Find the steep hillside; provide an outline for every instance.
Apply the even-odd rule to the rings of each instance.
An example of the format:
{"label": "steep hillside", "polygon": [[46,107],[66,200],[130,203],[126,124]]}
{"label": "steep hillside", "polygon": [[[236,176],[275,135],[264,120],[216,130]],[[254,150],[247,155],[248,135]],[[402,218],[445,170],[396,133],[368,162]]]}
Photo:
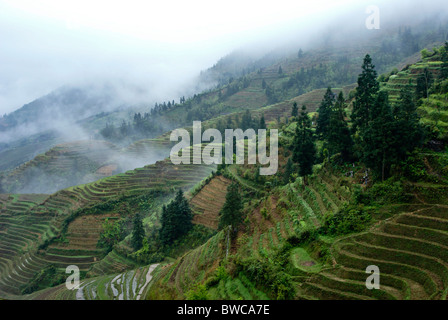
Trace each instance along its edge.
{"label": "steep hillside", "polygon": [[[234,239],[230,237],[230,229],[223,230],[214,237],[218,245],[214,262],[200,259],[207,254],[205,244],[175,262],[158,275],[148,294],[149,299],[187,299],[193,295],[211,299],[337,299],[440,299],[445,300],[448,292],[447,273],[448,249],[444,244],[448,219],[448,185],[447,156],[443,146],[444,136],[433,127],[428,139],[439,144],[438,151],[430,143],[428,149],[417,149],[393,169],[394,173],[388,181],[370,181],[369,171],[360,163],[338,165],[328,159],[314,168],[314,173],[305,180],[294,176],[285,186],[275,187],[275,179],[261,180],[253,176],[248,168],[233,166],[225,168],[225,175],[235,180],[245,192],[244,214],[245,219]],[[443,125],[443,112],[446,100],[446,85],[443,78],[426,91],[430,96],[418,99],[421,123],[428,123],[432,112],[421,112],[432,107],[441,115],[438,119]],[[420,76],[426,68],[435,79],[439,79],[441,63],[435,56],[406,68],[402,75],[407,74],[404,86],[411,85],[409,78]],[[381,284],[379,289],[369,290],[366,286],[366,270],[371,265],[380,269]],[[385,86],[394,103],[394,86],[398,86],[397,77],[391,77]],[[258,193],[259,189],[269,190],[269,193]]]}
{"label": "steep hillside", "polygon": [[[409,183],[405,188],[406,200],[380,207],[366,231],[349,236],[316,236],[306,230],[318,229],[324,225],[327,218],[341,209],[351,198],[359,179],[356,174],[352,179],[341,172],[333,172],[327,167],[313,177],[306,187],[299,180],[280,188],[276,192],[249,205],[243,229],[231,243],[222,231],[211,240],[161,271],[148,294],[148,299],[172,299],[185,298],[190,290],[195,290],[194,283],[205,284],[209,299],[261,299],[282,297],[312,299],[445,299],[448,286],[446,282],[447,252],[443,240],[448,209],[446,195],[448,187],[447,181],[437,184]],[[365,285],[366,275],[365,270],[368,265],[377,265],[381,272],[381,290],[368,290]],[[277,281],[287,281],[292,287],[281,288]],[[211,242],[218,246],[212,251]],[[277,260],[282,269],[276,269]],[[214,253],[214,258],[204,259]],[[271,283],[272,287],[266,286],[266,282]]]}
{"label": "steep hillside", "polygon": [[[440,52],[430,52],[426,50],[425,56],[421,57],[415,64],[408,65],[398,72],[394,72],[385,76],[382,86],[389,94],[389,99],[391,103],[395,103],[399,101],[400,91],[406,88],[410,88],[412,92],[416,91],[418,88],[419,77],[422,83],[427,83],[428,91],[421,93],[428,97],[422,97],[418,110],[421,117],[421,122],[429,127],[433,135],[433,139],[447,141],[448,118],[447,117],[448,105],[447,92],[448,92],[446,80],[439,83],[437,83],[443,63]],[[431,87],[434,82],[436,82],[435,86]]]}
{"label": "steep hillside", "polygon": [[[99,233],[103,221],[107,218],[112,218],[143,210],[144,214],[156,222],[161,203],[170,199],[170,194],[178,188],[190,189],[210,174],[217,166],[173,165],[168,159],[145,167],[83,185],[68,188],[51,195],[1,195],[1,239],[0,244],[4,253],[1,258],[0,291],[4,297],[20,294],[22,289],[26,287],[37,273],[51,265],[56,267],[62,272],[66,266],[74,264],[79,265],[81,270],[86,272],[104,257],[104,251],[97,248]],[[121,260],[119,255],[112,262]],[[110,259],[112,252],[104,259]],[[135,267],[135,262],[129,266]],[[125,268],[130,265],[122,264]],[[110,271],[116,269],[108,267]]]}

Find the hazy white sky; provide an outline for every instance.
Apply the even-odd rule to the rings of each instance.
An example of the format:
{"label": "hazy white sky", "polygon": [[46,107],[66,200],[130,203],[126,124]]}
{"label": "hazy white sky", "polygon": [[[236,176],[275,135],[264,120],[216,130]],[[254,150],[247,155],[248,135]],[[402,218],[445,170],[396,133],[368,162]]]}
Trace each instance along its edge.
{"label": "hazy white sky", "polygon": [[236,34],[243,31],[257,30],[261,27],[282,23],[289,20],[302,18],[317,12],[322,13],[336,8],[340,8],[360,1],[352,0],[315,0],[311,1],[285,0],[268,1],[264,0],[228,0],[224,1],[194,0],[183,1],[175,0],[154,1],[142,0],[95,0],[7,0],[3,2],[12,8],[16,8],[31,14],[60,22],[70,29],[92,28],[144,39],[172,43],[189,43]]}
{"label": "hazy white sky", "polygon": [[200,71],[211,66],[221,57],[242,46],[268,36],[272,37],[288,27],[309,24],[319,25],[327,17],[331,17],[350,8],[359,7],[360,18],[364,19],[363,7],[383,1],[353,0],[230,0],[222,1],[200,0],[167,0],[161,1],[121,0],[0,0],[0,114],[8,113],[66,83],[80,83],[94,79],[131,79],[140,85],[151,87],[157,84],[158,93],[169,92],[173,88],[183,84]]}
{"label": "hazy white sky", "polygon": [[219,1],[201,0],[180,1],[176,0],[155,1],[129,0],[0,0],[0,114],[8,113],[68,82],[81,82],[97,78],[115,78],[128,79],[150,85],[156,82],[162,87],[158,91],[162,92],[169,87],[180,86],[192,76],[214,64],[219,58],[235,49],[270,33],[274,34],[284,25],[308,19],[314,14],[324,14],[345,8],[357,0],[324,0],[304,1],[278,0],[274,1],[234,0]]}

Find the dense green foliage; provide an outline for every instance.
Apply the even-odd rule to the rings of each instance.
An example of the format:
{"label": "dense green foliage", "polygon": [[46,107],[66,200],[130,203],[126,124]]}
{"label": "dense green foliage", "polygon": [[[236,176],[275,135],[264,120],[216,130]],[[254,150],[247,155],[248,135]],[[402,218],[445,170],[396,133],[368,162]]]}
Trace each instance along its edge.
{"label": "dense green foliage", "polygon": [[441,53],[442,51],[441,58],[441,59],[443,63],[440,72],[440,79],[445,80],[443,79],[448,79],[448,42],[445,42],[445,44],[443,48],[441,48]]}
{"label": "dense green foliage", "polygon": [[160,240],[163,245],[169,245],[192,229],[192,213],[189,204],[187,200],[184,196],[183,192],[180,188],[176,195],[175,199],[166,206],[163,206],[161,219]]}
{"label": "dense green foliage", "polygon": [[261,284],[273,299],[280,300],[285,300],[294,298],[296,291],[292,281],[292,276],[285,272],[281,264],[272,263],[254,258],[250,258],[246,260],[241,260],[236,262],[239,270],[243,272],[256,284]]}
{"label": "dense green foliage", "polygon": [[125,231],[122,220],[114,220],[106,219],[102,226],[103,228],[98,245],[101,247],[106,247],[107,251],[111,251],[116,244],[123,240],[125,235]]}
{"label": "dense green foliage", "polygon": [[305,176],[310,175],[316,158],[316,151],[315,142],[313,137],[313,133],[311,127],[311,121],[306,112],[306,106],[303,106],[301,113],[298,120],[293,144],[293,161],[299,164],[299,176]]}
{"label": "dense green foliage", "polygon": [[297,117],[298,115],[298,107],[297,102],[294,102],[293,105],[291,115],[293,117]]}
{"label": "dense green foliage", "polygon": [[389,176],[392,165],[404,159],[407,153],[422,144],[423,140],[423,132],[419,124],[419,119],[416,112],[416,107],[412,94],[408,88],[402,89],[398,104],[392,106],[389,102],[387,91],[380,90],[376,78],[376,73],[371,58],[367,55],[364,61],[363,71],[359,78],[358,82],[359,86],[356,93],[352,117],[353,123],[353,127],[358,129],[356,139],[356,149],[361,160],[365,165],[373,170],[375,175],[381,177],[383,180]]}
{"label": "dense green foliage", "polygon": [[346,162],[351,160],[353,157],[353,142],[348,125],[347,121],[345,119],[345,110],[344,112],[346,106],[344,96],[342,92],[339,93],[337,100],[331,110],[327,138],[329,154],[330,156],[340,153],[342,160]]}
{"label": "dense green foliage", "polygon": [[29,294],[35,291],[43,289],[48,287],[52,287],[63,283],[66,281],[67,275],[65,272],[58,269],[53,265],[50,265],[35,274],[31,281],[25,286],[24,286],[22,290],[22,294]]}
{"label": "dense green foliage", "polygon": [[142,219],[141,215],[137,213],[134,217],[133,224],[133,230],[131,240],[131,244],[134,250],[136,251],[142,248],[143,244],[143,241],[145,237],[145,231],[144,231]]}
{"label": "dense green foliage", "polygon": [[325,234],[336,235],[342,235],[362,231],[366,229],[368,225],[372,218],[370,213],[365,210],[363,206],[348,206],[343,208],[339,211],[333,215],[326,217],[322,230]]}
{"label": "dense green foliage", "polygon": [[318,110],[319,116],[317,121],[316,134],[319,136],[324,137],[328,136],[329,131],[330,127],[330,122],[332,110],[335,100],[335,96],[332,91],[331,88],[327,88],[327,90],[324,96],[320,106]]}
{"label": "dense green foliage", "polygon": [[286,184],[290,182],[291,175],[292,175],[294,171],[292,158],[290,157],[287,162],[285,166],[284,172],[283,175],[283,184]]}
{"label": "dense green foliage", "polygon": [[425,68],[422,73],[421,72],[417,79],[416,92],[416,96],[417,100],[424,98],[428,98],[429,93],[429,89],[431,86],[433,82],[433,78],[432,73],[427,69],[429,68]]}
{"label": "dense green foliage", "polygon": [[363,71],[358,78],[358,86],[356,89],[355,100],[353,104],[353,109],[351,117],[353,124],[353,130],[362,129],[366,127],[371,119],[377,116],[372,109],[374,105],[376,96],[379,89],[379,84],[377,80],[377,73],[372,62],[372,58],[367,54],[364,59],[362,67]]}

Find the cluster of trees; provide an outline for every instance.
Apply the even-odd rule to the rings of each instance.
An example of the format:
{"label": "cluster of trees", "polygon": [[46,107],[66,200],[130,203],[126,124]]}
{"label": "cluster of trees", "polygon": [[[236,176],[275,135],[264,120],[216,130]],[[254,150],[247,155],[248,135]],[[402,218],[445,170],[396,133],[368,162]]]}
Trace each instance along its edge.
{"label": "cluster of trees", "polygon": [[292,88],[296,88],[299,90],[298,94],[301,94],[307,91],[307,88],[312,87],[316,87],[322,86],[326,83],[330,82],[328,76],[329,66],[321,63],[320,65],[316,66],[306,69],[302,67],[299,72],[297,72],[292,76],[290,77],[288,81],[283,84],[283,89],[287,90]]}
{"label": "cluster of trees", "polygon": [[193,228],[192,221],[193,215],[187,199],[185,198],[183,193],[181,189],[179,189],[174,200],[167,205],[162,207],[161,226],[159,233],[159,238],[162,245],[167,246],[172,245],[174,241],[178,239],[184,235]]}
{"label": "cluster of trees", "polygon": [[[155,239],[162,247],[168,247],[173,245],[175,241],[186,235],[193,227],[192,218],[193,220],[193,214],[188,202],[180,188],[174,199],[167,205],[162,207],[161,226]],[[243,207],[241,193],[237,183],[231,183],[227,189],[226,200],[225,204],[220,212],[219,229],[223,229],[231,225],[233,230],[237,230],[242,221],[242,211]],[[140,250],[143,246],[145,242],[145,231],[143,227],[142,218],[141,214],[135,214],[133,222],[133,229],[131,237],[131,245],[135,251]],[[121,231],[120,225],[113,224],[114,231],[117,235],[116,239],[124,239],[119,234]]]}
{"label": "cluster of trees", "polygon": [[[338,154],[343,161],[359,160],[374,172],[376,176],[384,180],[389,176],[392,166],[405,158],[406,154],[422,144],[424,136],[423,130],[419,123],[419,118],[416,111],[417,107],[416,101],[419,92],[412,92],[410,85],[402,89],[398,103],[391,105],[388,99],[388,92],[380,90],[376,72],[370,56],[366,55],[363,62],[362,71],[358,78],[358,85],[354,99],[350,127],[345,114],[346,103],[342,92],[337,96],[328,88],[318,110],[319,116],[315,133],[312,129],[311,121],[306,113],[305,105],[297,118],[297,105],[293,104],[292,115],[296,117],[297,125],[292,147],[292,161],[299,164],[299,175],[305,177],[312,173],[312,167],[316,160],[316,140],[322,140],[324,153],[328,157]],[[287,164],[285,171],[290,171],[291,164]]]}
{"label": "cluster of trees", "polygon": [[155,103],[154,107],[149,112],[141,113],[135,113],[132,122],[123,120],[118,127],[111,123],[107,123],[105,127],[99,131],[101,136],[107,140],[118,141],[133,137],[136,138],[146,138],[159,135],[171,129],[168,125],[164,125],[164,121],[160,121],[160,117],[164,115],[169,111],[179,107],[185,105],[187,109],[190,109],[194,101],[200,100],[200,95],[194,95],[194,97],[187,99],[183,95],[179,100],[180,102],[171,101],[160,103]]}
{"label": "cluster of trees", "polygon": [[144,138],[159,135],[165,132],[167,128],[159,121],[158,122],[157,117],[152,116],[148,113],[144,113],[143,117],[140,113],[136,113],[133,118],[133,122],[126,122],[124,119],[119,127],[117,127],[110,123],[106,124],[105,128],[101,129],[100,132],[101,136],[107,140],[116,141],[124,140],[128,138],[135,137]]}
{"label": "cluster of trees", "polygon": [[[135,113],[132,122],[123,120],[120,126],[109,123],[100,131],[101,136],[105,139],[113,141],[118,141],[125,140],[129,138],[135,139],[148,138],[162,134],[167,131],[173,129],[173,127],[188,123],[194,120],[202,121],[215,117],[220,111],[216,107],[215,109],[212,101],[203,101],[204,94],[196,94],[192,97],[187,99],[184,97],[180,97],[180,103],[178,104],[173,101],[158,103],[147,113]],[[250,78],[243,76],[235,80],[231,77],[226,85],[219,89],[218,94],[217,103],[221,102],[250,85]],[[185,107],[186,112],[186,116],[180,119],[176,118],[170,119],[166,116],[168,112],[181,106]]]}
{"label": "cluster of trees", "polygon": [[142,248],[143,247],[143,243],[145,236],[145,232],[143,224],[143,219],[142,214],[138,213],[134,215],[133,224],[133,230],[131,238],[131,244],[132,248],[136,251]]}
{"label": "cluster of trees", "polygon": [[429,94],[429,89],[432,85],[434,81],[432,74],[428,69],[429,68],[425,68],[422,73],[421,72],[417,78],[416,89],[416,99],[419,100],[423,98],[428,98]]}
{"label": "cluster of trees", "polygon": [[295,101],[292,109],[292,118],[297,124],[292,146],[292,156],[288,161],[285,168],[284,178],[284,182],[287,183],[291,174],[293,173],[293,162],[299,165],[298,175],[305,177],[306,184],[306,177],[312,173],[312,168],[316,161],[317,157],[316,139],[324,140],[324,148],[328,157],[336,154],[340,154],[343,161],[351,161],[353,144],[345,113],[345,99],[342,92],[336,97],[329,87],[325,94],[318,111],[319,113],[316,130],[313,131],[311,120],[306,111],[306,106],[302,106],[300,114],[298,116],[298,107]]}
{"label": "cluster of trees", "polygon": [[376,58],[376,62],[378,66],[382,67],[390,65],[398,61],[403,58],[411,55],[418,52],[420,46],[418,37],[412,33],[411,27],[400,27],[398,31],[398,35],[393,34],[383,40],[381,46],[374,54]]}
{"label": "cluster of trees", "polygon": [[[176,242],[192,230],[193,226],[192,220],[193,216],[190,206],[181,189],[179,189],[174,198],[168,205],[162,207],[161,222],[160,228],[155,226],[145,228],[143,221],[145,209],[135,213],[119,219],[106,219],[102,226],[103,227],[98,245],[100,248],[105,248],[108,252],[115,248],[116,249],[130,258],[140,262],[149,263],[155,261],[161,261],[166,254],[175,248]],[[119,244],[126,238],[130,239],[128,243],[132,252],[125,246]]]}
{"label": "cluster of trees", "polygon": [[283,83],[283,90],[294,90],[297,95],[300,95],[313,89],[328,86],[334,86],[338,84],[354,82],[356,79],[356,72],[354,66],[351,65],[347,57],[340,57],[336,62],[324,64],[320,64],[307,69],[303,68],[294,74],[290,76],[289,80]]}
{"label": "cluster of trees", "polygon": [[[290,75],[287,81],[283,82],[282,86],[278,88],[268,84],[263,78],[262,83],[262,89],[264,89],[269,104],[273,104],[288,96],[288,92],[293,92],[294,96],[303,94],[317,88],[327,85],[334,85],[353,82],[356,80],[356,72],[354,66],[352,65],[347,57],[343,56],[333,63],[320,64],[309,68],[302,67],[299,71],[294,74]],[[280,65],[278,71],[278,75],[284,75],[284,71]]]}
{"label": "cluster of trees", "polygon": [[184,95],[179,99],[180,103],[179,104],[175,103],[175,101],[174,100],[166,102],[160,103],[155,103],[154,108],[151,109],[149,113],[152,116],[161,115],[165,112],[172,109],[176,108],[186,103],[187,101]]}
{"label": "cluster of trees", "polygon": [[339,154],[344,162],[350,161],[352,159],[353,145],[353,141],[351,137],[349,128],[345,113],[346,105],[344,96],[342,91],[337,97],[329,87],[325,94],[322,102],[319,108],[319,116],[317,123],[316,133],[318,137],[324,141],[324,147],[328,152],[328,156]]}
{"label": "cluster of trees", "polygon": [[6,193],[5,189],[3,187],[3,176],[4,175],[0,174],[0,194]]}
{"label": "cluster of trees", "polygon": [[[249,109],[246,109],[242,116],[238,115],[238,114],[233,117],[227,117],[226,121],[219,119],[216,123],[214,127],[216,129],[224,136],[226,129],[241,129],[244,131],[250,128],[256,131],[259,129],[267,129],[265,118],[263,114],[258,118],[253,117]],[[202,129],[205,130],[205,128]]]}
{"label": "cluster of trees", "polygon": [[419,46],[417,36],[413,35],[412,31],[410,27],[406,27],[402,28],[400,26],[399,31],[399,37],[398,48],[395,48],[395,52],[396,54],[398,50],[403,56],[408,56],[413,54],[414,53],[419,51]]}
{"label": "cluster of trees", "polygon": [[107,218],[102,225],[103,232],[100,234],[100,238],[98,244],[101,248],[102,247],[106,248],[107,252],[111,251],[116,244],[123,240],[126,235],[126,233],[123,220],[119,220],[117,221]]}
{"label": "cluster of trees", "polygon": [[306,177],[312,173],[312,167],[315,161],[316,147],[313,135],[311,120],[308,116],[306,110],[306,106],[303,106],[300,114],[297,120],[296,130],[293,142],[293,149],[292,160],[297,163],[299,163],[299,175]]}
{"label": "cluster of trees", "polygon": [[231,78],[227,86],[219,91],[218,96],[218,102],[222,102],[225,99],[233,95],[242,89],[249,87],[250,83],[250,79],[245,76],[242,77],[235,81]]}
{"label": "cluster of trees", "polygon": [[392,106],[388,100],[388,95],[386,91],[380,91],[376,72],[371,58],[368,54],[364,60],[363,71],[358,80],[358,87],[356,92],[352,115],[353,131],[356,137],[355,144],[357,155],[362,162],[384,180],[390,173],[391,166],[404,159],[407,153],[423,143],[423,131],[419,123],[419,118],[416,111],[415,95],[409,86],[402,89],[398,103]]}

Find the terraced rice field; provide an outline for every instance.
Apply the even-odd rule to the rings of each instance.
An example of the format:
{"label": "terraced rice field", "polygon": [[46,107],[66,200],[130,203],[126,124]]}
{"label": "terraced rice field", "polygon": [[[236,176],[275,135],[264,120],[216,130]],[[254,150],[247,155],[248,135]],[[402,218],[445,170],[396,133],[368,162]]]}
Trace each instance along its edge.
{"label": "terraced rice field", "polygon": [[[282,209],[276,197],[268,196],[269,200],[262,201],[254,212],[249,215],[251,229],[244,232],[249,237],[241,235],[243,240],[237,240],[239,246],[228,248],[225,234],[221,232],[199,248],[190,252],[162,272],[155,282],[166,288],[170,288],[177,293],[166,297],[182,297],[191,283],[200,282],[211,272],[215,271],[217,261],[224,258],[226,254],[240,254],[258,257],[262,259],[267,258],[287,239],[307,224],[321,225],[325,212],[334,211],[350,196],[350,191],[340,185],[340,178],[330,174],[324,174],[322,181],[320,178],[310,179],[308,187],[300,193],[292,183],[283,190],[288,198],[292,207],[297,203],[297,211],[285,213]],[[220,281],[208,291],[211,299],[268,299],[268,297],[257,284],[253,283],[241,272],[233,278],[229,277]],[[320,264],[309,257],[305,250],[299,253],[296,249],[293,255],[296,266],[305,274],[313,275],[318,273],[322,268]],[[155,292],[149,292],[154,295],[163,294],[158,289],[154,288]],[[220,249],[216,252],[216,242],[220,242]],[[213,202],[211,196],[207,202]],[[262,213],[265,207],[267,213]],[[216,261],[213,265],[213,255]],[[207,199],[202,200],[206,203]]]}
{"label": "terraced rice field", "polygon": [[417,84],[417,78],[423,71],[426,67],[432,74],[433,78],[437,78],[440,69],[441,61],[428,61],[424,60],[416,63],[410,66],[407,70],[401,71],[396,74],[391,76],[385,87],[389,94],[389,100],[391,103],[398,102],[398,97],[399,99],[401,89],[410,86],[414,91]]}
{"label": "terraced rice field", "polygon": [[80,141],[58,145],[43,154],[38,155],[32,160],[27,162],[13,170],[6,178],[6,185],[13,185],[12,192],[29,193],[39,192],[50,193],[78,184],[87,183],[128,170],[147,165],[168,157],[173,143],[164,135],[157,139],[150,139],[138,141],[123,149],[120,149],[111,143],[103,141]]}
{"label": "terraced rice field", "polygon": [[119,254],[114,250],[113,250],[103,259],[97,263],[93,265],[87,274],[89,277],[94,276],[98,276],[112,274],[120,272],[124,272],[124,271],[133,269],[137,267],[136,263],[124,257]]}
{"label": "terraced rice field", "polygon": [[[318,226],[322,223],[324,213],[336,210],[338,206],[350,196],[350,191],[341,186],[340,178],[328,173],[323,175],[323,179],[318,178],[310,180],[306,191],[300,192],[296,190],[297,186],[291,184],[283,190],[290,202],[291,208],[297,203],[297,210],[289,213],[284,212],[277,196],[270,196],[258,204],[255,211],[249,214],[250,228],[241,233],[236,245],[232,244],[230,248],[224,231],[211,238],[208,242],[177,260],[170,266],[166,267],[155,280],[155,285],[149,294],[149,298],[158,296],[170,299],[183,297],[192,283],[200,283],[216,270],[218,261],[225,258],[226,254],[238,254],[257,257],[262,259],[269,258],[284,241],[297,233],[300,228],[312,223]],[[234,277],[227,277],[211,288],[208,293],[210,299],[268,299],[261,286],[253,283],[242,272]],[[308,255],[305,250],[299,251],[295,250],[291,258],[304,275],[314,275],[321,271],[322,266]],[[206,204],[214,202],[213,197],[204,197],[201,201]],[[267,208],[264,214],[262,208]],[[159,290],[159,286],[165,288]]]}
{"label": "terraced rice field", "polygon": [[[292,251],[291,261],[303,276],[297,278],[298,297],[305,299],[404,299],[447,299],[448,290],[448,205],[440,203],[439,199],[426,199],[423,203],[406,206],[406,210],[386,220],[379,222],[368,231],[337,239],[331,247],[331,252],[334,259],[332,266],[324,266],[309,256],[305,249],[297,248]],[[297,204],[297,213],[281,214],[277,199],[271,198],[270,202],[262,202],[251,216],[252,236],[244,240],[238,250],[240,254],[246,253],[267,259],[283,241],[309,223],[319,226],[324,215],[335,211],[350,196],[350,191],[340,183],[340,179],[329,173],[310,179],[309,185],[299,193],[294,185],[290,184],[289,200]],[[265,298],[253,284],[242,273],[233,279],[221,280],[217,286],[212,288],[209,293],[216,299]],[[366,268],[371,265],[379,266],[380,273],[380,290],[370,290],[366,288]],[[186,268],[181,260],[178,265],[170,268],[179,284],[177,288],[183,288],[182,283],[189,281],[183,278],[181,268]],[[263,216],[262,209],[268,204],[268,216]],[[447,189],[445,185],[431,187]]]}
{"label": "terraced rice field", "polygon": [[22,299],[45,300],[135,300],[142,300],[146,295],[148,290],[152,284],[153,276],[158,273],[160,269],[159,264],[154,264],[149,266],[139,268],[126,272],[118,274],[113,274],[81,280],[80,284],[78,289],[68,290],[65,284],[28,295],[22,297]]}
{"label": "terraced rice field", "polygon": [[124,195],[131,196],[136,196],[145,194],[151,190],[162,189],[169,192],[179,188],[188,190],[216,170],[216,165],[173,165],[169,159],[151,165],[91,183],[62,190],[52,195],[0,195],[0,292],[2,296],[20,294],[20,288],[29,282],[35,273],[51,264],[61,269],[73,264],[78,265],[80,269],[86,271],[95,266],[90,272],[94,275],[126,270],[136,265],[123,260],[113,252],[107,256],[100,264],[101,253],[95,247],[98,240],[101,221],[107,216],[81,216],[70,223],[65,240],[51,244],[46,251],[37,252],[38,246],[48,239],[60,234],[62,222],[67,215],[78,209],[101,203],[108,199],[116,199]]}
{"label": "terraced rice field", "polygon": [[253,283],[242,273],[233,279],[229,278],[225,280],[221,280],[216,288],[211,289],[209,293],[210,299],[235,300],[269,300],[268,296],[263,292],[257,289]]}
{"label": "terraced rice field", "polygon": [[[296,101],[300,109],[304,104],[307,108],[307,113],[316,112],[320,105],[323,97],[327,89],[317,89],[309,92],[296,97],[290,100],[288,100],[272,105],[260,109],[253,112],[254,116],[259,117],[263,114],[266,121],[272,121],[276,120],[280,117],[281,118],[290,117],[291,115],[293,103]],[[332,90],[335,94],[339,94],[339,92],[343,92],[345,97],[348,97],[349,92],[357,86],[353,84],[343,87],[342,89],[334,88]]]}
{"label": "terraced rice field", "polygon": [[159,188],[168,190],[174,187],[181,187],[187,190],[206,177],[214,170],[216,169],[216,165],[173,165],[169,159],[168,160],[160,161],[155,164],[136,169],[125,173],[106,178],[87,184],[71,187],[60,191],[52,195],[39,205],[33,208],[34,211],[39,211],[43,212],[48,211],[60,214],[65,214],[78,208],[83,207],[125,195],[138,195],[143,194],[150,189]]}
{"label": "terraced rice field", "polygon": [[20,293],[20,287],[24,285],[33,277],[34,273],[40,270],[49,263],[36,253],[37,246],[44,241],[52,237],[59,232],[58,226],[60,221],[51,215],[47,214],[36,214],[31,211],[39,202],[47,197],[43,195],[1,195],[1,202],[2,208],[0,212],[0,294],[8,295]]}
{"label": "terraced rice field", "polygon": [[[446,299],[448,287],[448,249],[446,245],[448,237],[448,207],[444,205],[425,205],[413,211],[400,214],[392,219],[383,222],[367,232],[344,238],[335,243],[332,250],[336,261],[335,268],[323,272],[313,277],[302,286],[305,294],[318,298],[365,299]],[[380,273],[380,290],[366,290],[365,282],[367,277],[365,271],[368,265],[375,265],[379,267]]]}
{"label": "terraced rice field", "polygon": [[164,159],[169,157],[171,148],[175,144],[170,141],[170,132],[155,139],[149,139],[139,140],[120,151],[125,156],[131,159],[136,160],[144,164],[147,164],[153,161],[153,159]]}
{"label": "terraced rice field", "polygon": [[[324,268],[302,249],[294,249],[291,258],[293,263],[301,272],[306,280],[297,282],[298,296],[305,299],[446,299],[448,292],[448,204],[439,204],[437,200],[432,203],[425,203],[409,206],[409,210],[379,223],[368,231],[336,240],[330,249],[334,259],[333,266]],[[344,202],[349,191],[338,183],[335,176],[323,174],[322,178],[314,178],[301,194],[294,189],[289,195],[292,202],[297,204],[297,214],[281,215],[276,208],[278,204],[273,198],[269,217],[263,219],[260,208],[252,214],[253,236],[239,248],[239,252],[250,252],[261,258],[267,258],[280,243],[299,229],[311,223],[319,227],[324,213],[333,211]],[[377,265],[380,270],[380,290],[367,290],[365,283],[368,276],[365,271],[369,265]],[[220,288],[222,298],[233,296],[224,293]]]}
{"label": "terraced rice field", "polygon": [[45,260],[56,266],[65,267],[69,265],[77,265],[83,271],[88,271],[91,267],[102,259],[104,254],[103,250],[98,249],[97,245],[102,229],[102,225],[107,218],[118,218],[119,214],[107,214],[103,215],[96,215],[80,216],[70,223],[64,239],[51,244],[47,249],[44,256]]}
{"label": "terraced rice field", "polygon": [[[172,299],[183,297],[191,284],[199,283],[204,279],[210,270],[217,267],[218,258],[225,254],[225,236],[223,231],[221,231],[206,242],[206,243],[187,253],[181,258],[177,260],[171,265],[165,267],[154,277],[154,285],[146,298],[150,299],[156,295]],[[166,287],[170,288],[168,292],[160,292],[161,283],[164,291]]]}
{"label": "terraced rice field", "polygon": [[422,106],[418,108],[418,113],[420,114],[422,123],[429,126],[437,135],[438,139],[444,140],[448,139],[448,94],[432,94],[429,98],[424,100],[424,102]]}
{"label": "terraced rice field", "polygon": [[225,202],[225,198],[227,193],[227,187],[230,185],[231,181],[221,176],[217,176],[210,181],[204,188],[190,200],[190,204],[195,215],[194,214],[193,222],[197,224],[201,224],[211,228],[217,230],[219,221],[219,213]]}

